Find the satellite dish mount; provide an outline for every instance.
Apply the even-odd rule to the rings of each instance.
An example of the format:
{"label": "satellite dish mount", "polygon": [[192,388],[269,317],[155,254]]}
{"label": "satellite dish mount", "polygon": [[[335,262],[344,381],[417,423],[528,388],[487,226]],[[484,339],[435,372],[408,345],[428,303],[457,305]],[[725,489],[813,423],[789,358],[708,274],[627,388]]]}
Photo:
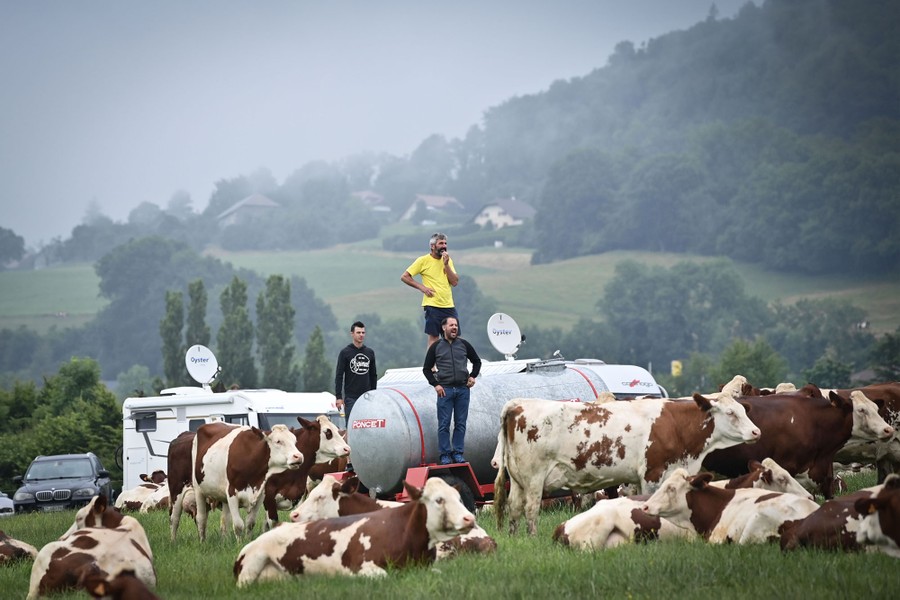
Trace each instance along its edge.
{"label": "satellite dish mount", "polygon": [[188,372],[194,380],[201,384],[204,390],[211,391],[211,384],[219,374],[220,370],[216,357],[210,349],[205,346],[199,344],[190,347],[186,353],[185,358],[185,362]]}
{"label": "satellite dish mount", "polygon": [[493,347],[499,352],[504,355],[505,359],[510,361],[515,359],[515,355],[525,338],[521,333],[519,328],[514,319],[505,313],[494,313],[487,322],[487,331],[488,337]]}

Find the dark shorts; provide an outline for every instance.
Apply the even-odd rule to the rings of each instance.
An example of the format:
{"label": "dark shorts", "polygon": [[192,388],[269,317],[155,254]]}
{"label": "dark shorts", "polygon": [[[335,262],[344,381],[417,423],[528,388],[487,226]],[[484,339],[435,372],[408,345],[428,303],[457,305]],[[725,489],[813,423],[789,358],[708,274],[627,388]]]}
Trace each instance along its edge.
{"label": "dark shorts", "polygon": [[[447,308],[441,308],[430,306],[424,306],[424,312],[425,326],[424,330],[426,334],[440,337],[442,333],[441,324],[444,318],[451,317],[455,318],[459,321],[458,315],[455,307]],[[461,323],[460,330],[461,332]]]}

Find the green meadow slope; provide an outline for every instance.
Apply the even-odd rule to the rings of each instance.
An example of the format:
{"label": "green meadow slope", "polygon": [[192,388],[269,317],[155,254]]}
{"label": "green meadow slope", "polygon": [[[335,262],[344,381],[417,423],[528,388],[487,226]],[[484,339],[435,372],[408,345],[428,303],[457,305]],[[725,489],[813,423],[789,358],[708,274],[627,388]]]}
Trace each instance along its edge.
{"label": "green meadow slope", "polygon": [[[683,260],[709,260],[677,254],[618,252],[581,257],[550,264],[531,266],[529,250],[508,248],[484,248],[452,252],[458,271],[474,278],[483,293],[496,299],[501,310],[515,317],[523,329],[536,326],[570,328],[580,317],[597,317],[596,303],[619,262],[628,258],[665,268]],[[361,313],[378,313],[384,319],[398,318],[414,320],[419,317],[417,294],[400,282],[400,276],[417,254],[386,252],[374,241],[304,252],[228,252],[210,249],[209,254],[238,267],[252,269],[264,275],[276,273],[303,277],[318,296],[330,304],[339,322],[344,322]],[[0,273],[0,328],[13,328],[23,324],[45,333],[51,326],[63,327],[85,323],[106,303],[98,294],[99,281],[91,265],[78,264],[33,271]],[[876,332],[894,331],[900,324],[900,281],[849,276],[816,277],[766,272],[750,265],[736,264],[749,293],[768,301],[792,302],[803,297],[843,297],[867,311],[872,329]]]}

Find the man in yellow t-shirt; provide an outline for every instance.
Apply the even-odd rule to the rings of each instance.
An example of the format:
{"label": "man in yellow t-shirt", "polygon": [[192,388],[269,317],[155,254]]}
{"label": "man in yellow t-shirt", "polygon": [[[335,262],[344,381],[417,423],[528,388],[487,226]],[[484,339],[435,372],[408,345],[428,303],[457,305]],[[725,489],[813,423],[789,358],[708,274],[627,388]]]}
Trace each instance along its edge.
{"label": "man in yellow t-shirt", "polygon": [[[459,278],[455,270],[453,262],[447,251],[447,236],[442,233],[434,233],[430,240],[430,253],[417,258],[401,276],[401,281],[423,293],[422,305],[424,309],[425,331],[428,337],[428,347],[438,340],[441,334],[441,322],[449,316],[459,320],[452,296],[452,288],[458,284]],[[421,274],[421,283],[413,278]]]}

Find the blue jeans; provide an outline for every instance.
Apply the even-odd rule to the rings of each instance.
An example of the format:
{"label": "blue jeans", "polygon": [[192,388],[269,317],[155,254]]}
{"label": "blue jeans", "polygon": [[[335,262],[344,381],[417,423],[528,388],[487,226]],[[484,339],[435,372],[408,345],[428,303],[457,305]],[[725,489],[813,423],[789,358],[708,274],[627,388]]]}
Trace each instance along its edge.
{"label": "blue jeans", "polygon": [[[470,395],[470,389],[464,385],[459,387],[444,387],[445,395],[437,398],[438,436],[440,455],[450,457],[455,453],[463,454]],[[452,416],[454,423],[451,447],[450,426]]]}

